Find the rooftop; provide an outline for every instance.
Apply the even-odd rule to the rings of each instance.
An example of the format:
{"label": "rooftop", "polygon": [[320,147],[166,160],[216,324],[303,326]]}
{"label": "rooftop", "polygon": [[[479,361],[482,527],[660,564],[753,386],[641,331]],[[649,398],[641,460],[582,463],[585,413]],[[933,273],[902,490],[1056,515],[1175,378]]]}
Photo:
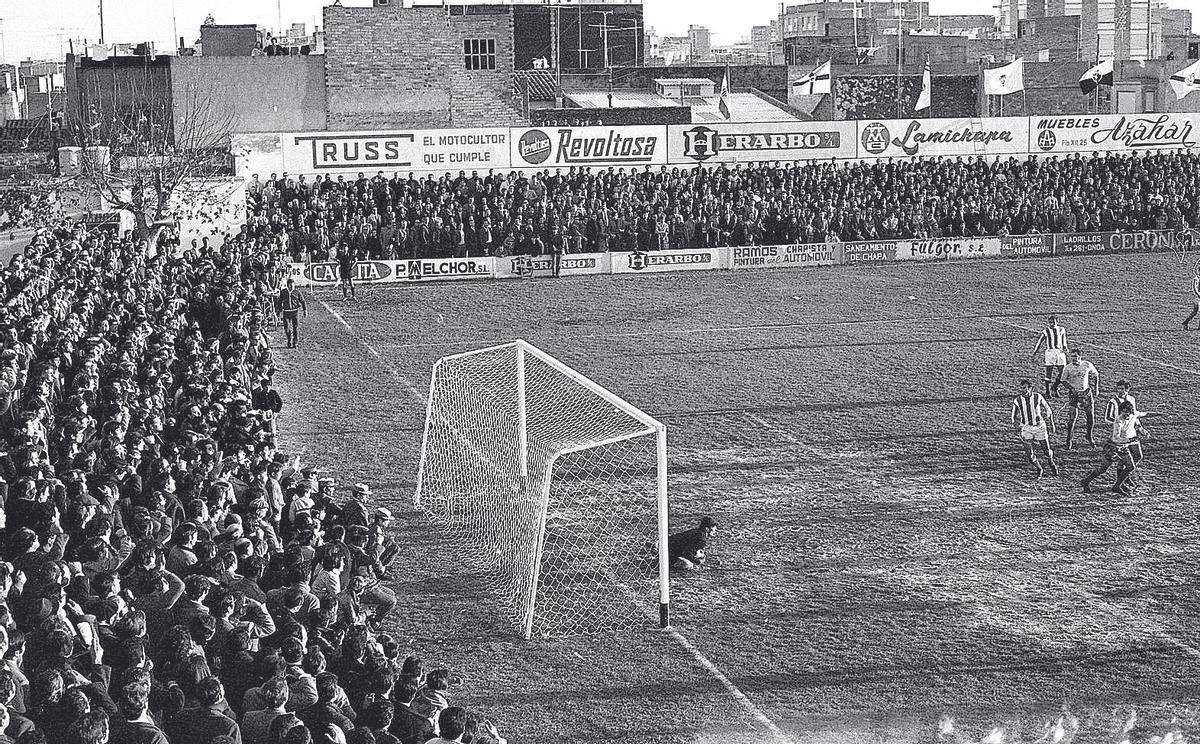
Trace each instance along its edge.
{"label": "rooftop", "polygon": [[[751,93],[729,93],[729,105],[733,121],[744,122],[764,122],[797,120],[795,115]],[[649,92],[620,90],[612,92],[612,107],[617,108],[658,107],[675,107],[681,105],[679,98],[668,98]],[[709,122],[726,120],[719,110],[720,95],[684,97],[682,105],[691,106],[693,122]],[[575,91],[564,91],[564,95],[581,107],[601,109],[609,107],[607,91],[579,90]]]}

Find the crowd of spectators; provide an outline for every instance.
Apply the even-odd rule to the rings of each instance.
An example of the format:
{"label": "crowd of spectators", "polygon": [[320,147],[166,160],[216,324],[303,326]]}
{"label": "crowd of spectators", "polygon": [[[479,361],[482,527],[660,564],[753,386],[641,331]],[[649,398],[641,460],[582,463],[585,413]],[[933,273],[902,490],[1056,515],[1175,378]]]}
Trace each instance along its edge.
{"label": "crowd of spectators", "polygon": [[275,366],[264,314],[271,300],[263,291],[264,249],[254,241],[236,240],[215,250],[158,251],[143,243],[73,227],[41,232],[0,274],[0,428],[6,445],[0,461],[0,744],[397,744],[501,741],[493,726],[450,702],[452,680],[447,669],[424,670],[422,661],[384,631],[397,598],[387,586],[389,565],[398,552],[387,536],[388,510],[370,509],[370,487],[356,483],[353,498],[341,498],[337,484],[313,466],[278,451],[274,424],[283,404],[270,382]]}
{"label": "crowd of spectators", "polygon": [[325,261],[346,250],[361,258],[411,258],[649,250],[747,245],[1148,229],[1178,229],[1197,225],[1200,196],[1200,154],[1178,152],[1143,156],[1103,155],[996,160],[974,158],[785,163],[705,167],[585,170],[578,168],[433,177],[366,175],[311,180],[286,174],[252,178],[248,190],[249,234],[274,239],[295,261]]}

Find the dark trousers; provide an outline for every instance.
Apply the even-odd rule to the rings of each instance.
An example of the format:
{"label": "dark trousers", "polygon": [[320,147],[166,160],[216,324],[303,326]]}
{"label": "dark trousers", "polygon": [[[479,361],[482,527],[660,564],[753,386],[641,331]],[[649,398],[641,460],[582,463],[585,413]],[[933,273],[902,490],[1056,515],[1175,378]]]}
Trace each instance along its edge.
{"label": "dark trousers", "polygon": [[1095,421],[1094,398],[1092,391],[1080,394],[1071,391],[1069,400],[1070,408],[1066,429],[1066,442],[1071,443],[1079,408],[1083,408],[1086,420],[1087,440],[1092,441]]}
{"label": "dark trousers", "polygon": [[287,341],[288,348],[295,348],[298,344],[299,337],[298,324],[298,312],[292,311],[283,311],[283,325],[285,334]]}
{"label": "dark trousers", "polygon": [[1045,368],[1044,382],[1045,386],[1045,397],[1048,399],[1052,397],[1057,397],[1064,369],[1064,366],[1047,365]]}

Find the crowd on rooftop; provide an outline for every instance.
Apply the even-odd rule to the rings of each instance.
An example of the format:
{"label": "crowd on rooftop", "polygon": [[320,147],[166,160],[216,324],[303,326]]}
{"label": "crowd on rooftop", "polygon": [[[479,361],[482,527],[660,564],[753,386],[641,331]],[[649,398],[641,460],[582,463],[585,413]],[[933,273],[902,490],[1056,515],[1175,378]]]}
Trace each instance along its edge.
{"label": "crowd on rooftop", "polygon": [[387,577],[398,550],[388,537],[389,511],[371,508],[370,486],[356,483],[351,497],[312,465],[278,450],[275,421],[285,405],[270,383],[275,365],[266,323],[271,298],[262,291],[271,262],[259,243],[237,239],[217,249],[183,253],[61,222],[40,234],[0,272],[0,432],[4,439],[0,467],[0,744],[397,744],[502,741],[492,725],[451,702],[453,678],[446,669],[431,669],[384,630],[398,601]]}
{"label": "crowd on rooftop", "polygon": [[346,250],[361,258],[410,258],[622,251],[848,241],[1185,228],[1200,222],[1200,153],[1172,152],[1140,156],[1119,154],[1062,157],[917,159],[852,162],[815,161],[687,168],[602,169],[560,168],[531,172],[446,174],[439,177],[376,173],[313,179],[287,174],[253,175],[248,187],[248,233],[273,240],[297,261],[329,260]]}

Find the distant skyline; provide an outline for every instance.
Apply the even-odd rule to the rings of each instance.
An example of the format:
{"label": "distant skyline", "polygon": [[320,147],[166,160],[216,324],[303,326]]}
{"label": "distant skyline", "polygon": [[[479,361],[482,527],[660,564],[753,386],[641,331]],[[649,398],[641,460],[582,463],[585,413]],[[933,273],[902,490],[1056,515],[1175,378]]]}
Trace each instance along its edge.
{"label": "distant skyline", "polygon": [[[105,33],[108,43],[154,41],[160,50],[173,50],[179,35],[190,45],[198,38],[201,23],[210,13],[218,23],[250,23],[273,29],[303,22],[311,32],[314,25],[321,25],[322,8],[332,0],[105,0]],[[0,0],[0,56],[11,64],[26,59],[61,59],[68,51],[71,39],[97,42],[100,32],[97,0]],[[749,36],[752,25],[764,25],[778,16],[779,3],[772,0],[715,0],[706,3],[693,0],[648,0],[644,3],[645,23],[662,35],[683,35],[691,23],[711,28],[715,45],[731,44]],[[931,0],[931,12],[941,14],[995,13],[990,0]],[[1192,10],[1194,23],[1200,20],[1200,0],[1169,0],[1169,7]],[[371,0],[341,0],[345,6],[371,6]]]}

